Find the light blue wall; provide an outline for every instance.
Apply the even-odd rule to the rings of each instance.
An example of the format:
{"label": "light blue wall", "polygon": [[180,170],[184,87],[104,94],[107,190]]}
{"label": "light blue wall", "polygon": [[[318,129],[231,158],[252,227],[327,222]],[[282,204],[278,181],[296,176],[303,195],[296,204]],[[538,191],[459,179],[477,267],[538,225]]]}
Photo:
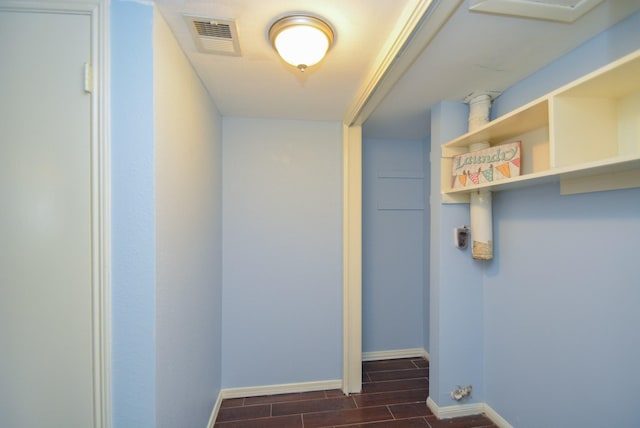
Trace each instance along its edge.
{"label": "light blue wall", "polygon": [[423,142],[404,140],[397,141],[369,139],[363,142],[363,340],[363,352],[388,351],[415,348],[426,348],[424,314],[429,309],[424,307],[424,296],[427,292],[423,267],[426,263],[424,248],[425,237],[424,228],[424,183]]}
{"label": "light blue wall", "polygon": [[640,409],[634,394],[628,394],[640,383],[640,372],[637,367],[640,356],[640,314],[636,308],[640,298],[637,270],[637,244],[640,240],[640,189],[559,197],[558,185],[547,185],[496,194],[494,198],[494,226],[497,257],[485,280],[485,382],[487,402],[515,427],[600,427],[604,426],[635,427],[640,419]]}
{"label": "light blue wall", "polygon": [[112,105],[111,109],[112,179],[112,387],[113,427],[118,428],[155,428],[155,406],[156,394],[155,371],[155,216],[153,76],[152,34],[154,8],[131,2],[111,1],[111,65]]}
{"label": "light blue wall", "polygon": [[269,385],[297,382],[334,380],[342,378],[342,181],[342,125],[338,122],[315,122],[282,120],[223,118],[223,388]]}
{"label": "light blue wall", "polygon": [[430,354],[430,397],[439,407],[459,404],[450,397],[450,392],[458,386],[473,385],[473,394],[464,403],[483,402],[483,360],[482,327],[483,321],[482,304],[483,300],[482,277],[486,264],[471,258],[470,249],[460,250],[453,245],[453,228],[469,224],[469,204],[440,204],[440,171],[441,145],[467,131],[468,106],[462,103],[442,101],[432,109],[431,128],[431,159],[435,159],[431,166],[431,199],[430,296],[429,350]]}
{"label": "light blue wall", "polygon": [[[634,391],[640,383],[640,328],[637,245],[640,240],[640,188],[560,197],[558,185],[542,185],[525,189],[497,193],[494,197],[494,233],[496,256],[484,279],[484,346],[486,402],[515,427],[600,427],[604,426],[635,427],[640,419],[640,411]],[[499,115],[640,47],[640,14],[636,14],[513,87],[495,102],[494,113]]]}
{"label": "light blue wall", "polygon": [[221,387],[222,277],[222,119],[204,87],[185,56],[163,18],[156,11],[154,33],[154,67],[156,142],[156,234],[157,270],[156,329],[157,427],[206,427]]}

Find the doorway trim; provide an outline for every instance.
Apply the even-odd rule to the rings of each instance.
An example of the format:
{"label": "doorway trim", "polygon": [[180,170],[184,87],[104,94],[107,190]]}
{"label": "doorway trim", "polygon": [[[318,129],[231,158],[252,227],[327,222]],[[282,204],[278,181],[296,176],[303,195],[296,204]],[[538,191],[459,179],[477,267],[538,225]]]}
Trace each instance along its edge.
{"label": "doorway trim", "polygon": [[343,392],[348,393],[358,392],[361,388],[362,374],[362,225],[362,125],[433,40],[444,25],[463,2],[463,0],[412,0],[407,5],[397,23],[396,27],[383,50],[384,54],[372,70],[344,116],[343,137]]}
{"label": "doorway trim", "polygon": [[343,390],[345,394],[357,393],[361,391],[362,383],[362,247],[362,135],[361,126],[351,126],[343,125],[343,273]]}
{"label": "doorway trim", "polygon": [[110,0],[47,1],[43,0],[24,1],[10,0],[0,0],[0,10],[27,13],[77,14],[89,16],[91,24],[91,52],[90,65],[85,71],[85,90],[92,93],[91,102],[91,205],[92,277],[91,281],[92,301],[92,338],[93,428],[111,428],[111,229],[111,215],[110,108],[109,74],[110,70],[109,39],[109,18]]}
{"label": "doorway trim", "polygon": [[99,428],[110,428],[112,412],[111,401],[111,277],[111,194],[110,83],[110,49],[109,45],[110,35],[110,0],[94,0],[85,4],[91,6],[92,28],[92,58],[94,73],[93,79],[92,118],[93,129],[92,136],[93,212],[94,212],[92,232],[93,236],[93,285],[94,363],[94,427]]}

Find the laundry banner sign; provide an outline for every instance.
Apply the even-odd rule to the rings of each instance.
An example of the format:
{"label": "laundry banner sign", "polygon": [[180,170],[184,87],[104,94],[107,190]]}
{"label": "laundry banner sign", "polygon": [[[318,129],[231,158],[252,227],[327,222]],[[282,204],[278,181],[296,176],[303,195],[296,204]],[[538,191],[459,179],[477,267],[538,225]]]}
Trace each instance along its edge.
{"label": "laundry banner sign", "polygon": [[521,142],[517,141],[480,150],[454,156],[452,164],[452,189],[459,189],[475,185],[486,184],[511,178],[520,175],[521,149]]}

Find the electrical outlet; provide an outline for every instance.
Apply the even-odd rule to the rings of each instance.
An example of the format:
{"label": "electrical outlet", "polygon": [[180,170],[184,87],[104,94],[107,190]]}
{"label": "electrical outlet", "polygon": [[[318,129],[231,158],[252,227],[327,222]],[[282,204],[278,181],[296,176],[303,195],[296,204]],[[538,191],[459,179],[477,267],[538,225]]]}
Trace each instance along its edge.
{"label": "electrical outlet", "polygon": [[468,245],[469,229],[465,226],[457,228],[454,228],[454,244],[457,248],[462,249],[466,249]]}

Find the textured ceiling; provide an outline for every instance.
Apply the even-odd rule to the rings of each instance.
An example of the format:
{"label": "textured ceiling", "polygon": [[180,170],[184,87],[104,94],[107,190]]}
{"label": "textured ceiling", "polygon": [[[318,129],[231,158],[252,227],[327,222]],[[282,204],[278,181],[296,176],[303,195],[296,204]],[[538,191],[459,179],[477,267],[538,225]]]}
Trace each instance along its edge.
{"label": "textured ceiling", "polygon": [[[354,104],[359,98],[366,106],[358,122],[364,121],[364,134],[370,138],[422,139],[428,134],[430,108],[441,100],[461,100],[471,93],[482,90],[500,92],[634,12],[640,9],[640,0],[604,0],[573,23],[567,23],[475,12],[468,10],[480,0],[435,0],[428,9],[429,0],[155,0],[159,8],[223,115],[228,116],[315,120],[339,120],[350,122],[354,117]],[[274,20],[291,11],[307,11],[327,18],[337,31],[336,41],[324,62],[302,73],[285,64],[277,57],[267,38],[267,29]],[[236,21],[241,51],[240,57],[198,53],[185,19],[185,14],[216,18],[230,18]],[[412,21],[418,10],[428,10],[424,21]],[[409,23],[422,25],[412,33],[407,33]],[[407,35],[412,39],[411,45],[398,46]],[[446,8],[455,9],[453,14],[438,12]],[[389,60],[389,51],[399,56]],[[387,71],[380,68],[384,64],[391,66]]]}
{"label": "textured ceiling", "polygon": [[[241,0],[204,1],[199,0],[156,0],[161,12],[169,24],[181,45],[214,99],[223,115],[236,116],[316,120],[341,120],[360,89],[399,22],[405,9],[420,2],[413,0]],[[302,73],[282,61],[271,46],[267,33],[270,26],[277,18],[294,11],[306,11],[326,18],[336,30],[335,43],[324,61]],[[226,56],[198,53],[182,14],[216,18],[233,18],[236,22],[242,56]]]}

